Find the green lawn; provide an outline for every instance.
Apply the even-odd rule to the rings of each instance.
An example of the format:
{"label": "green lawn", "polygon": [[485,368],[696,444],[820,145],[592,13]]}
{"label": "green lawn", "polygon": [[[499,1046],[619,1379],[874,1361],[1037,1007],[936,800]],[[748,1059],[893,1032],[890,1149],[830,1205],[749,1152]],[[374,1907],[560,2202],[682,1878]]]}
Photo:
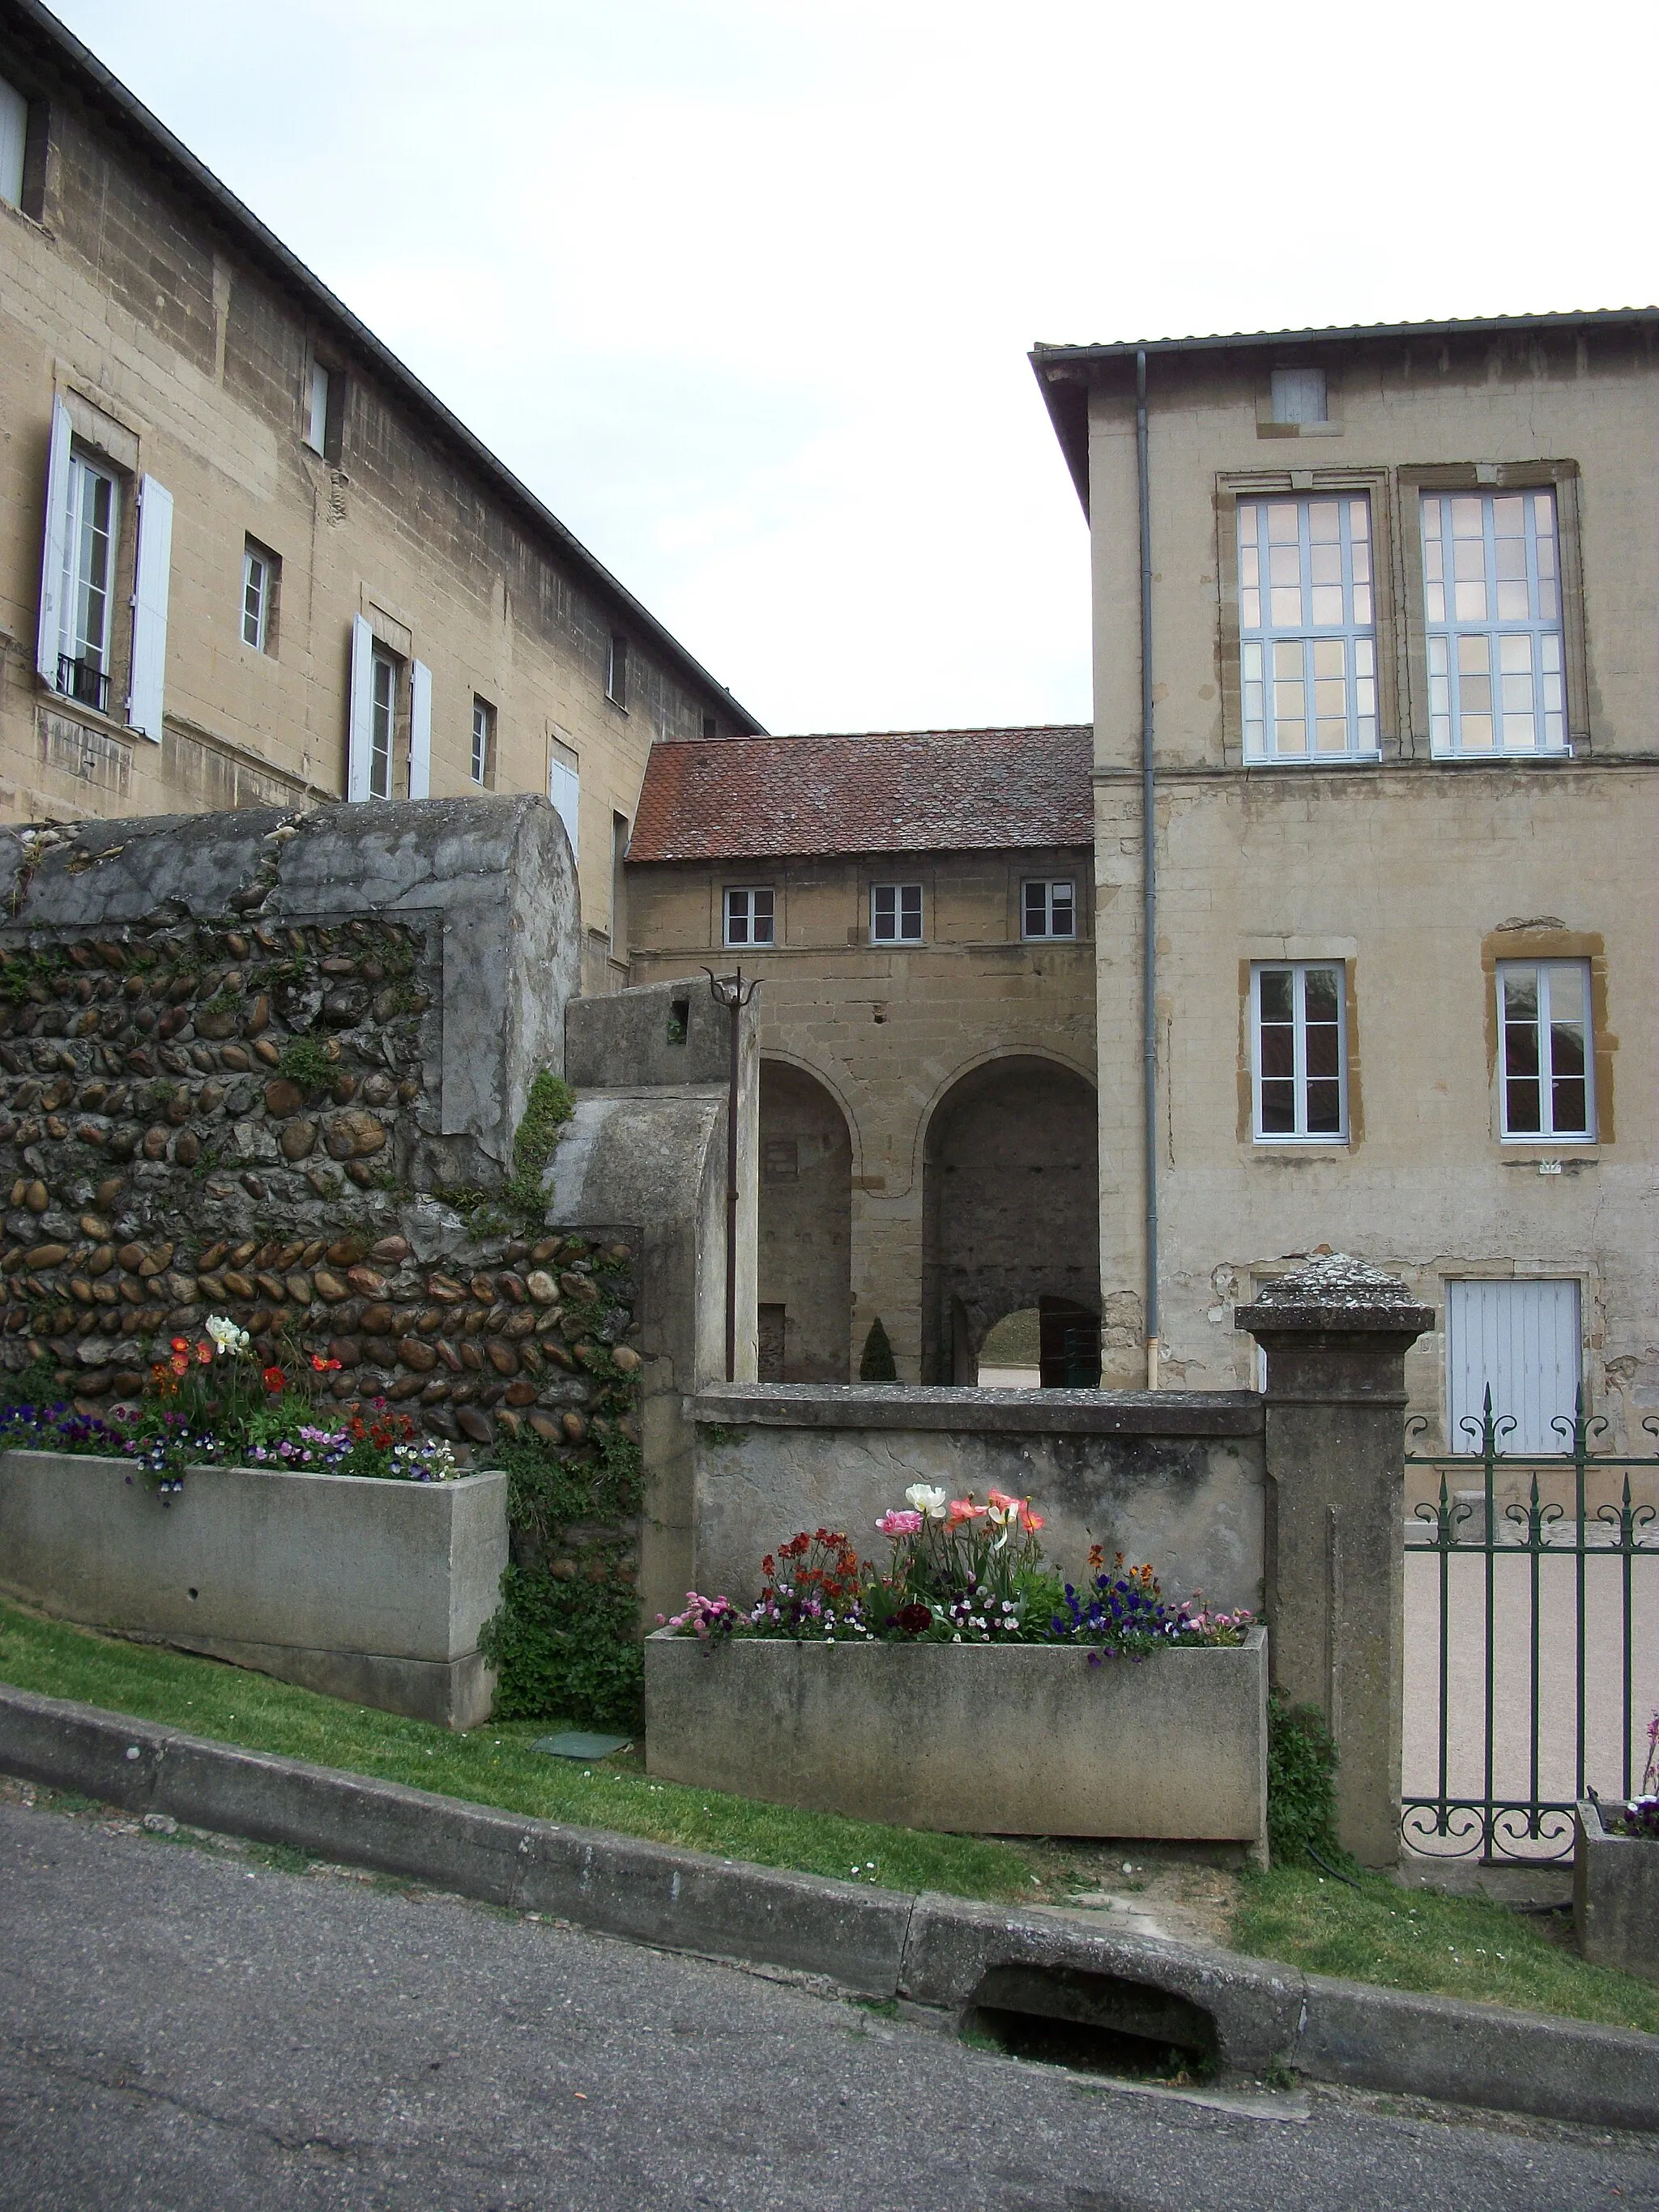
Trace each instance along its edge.
{"label": "green lawn", "polygon": [[589,1768],[530,1750],[531,1741],[558,1727],[556,1722],[495,1723],[463,1735],[307,1692],[252,1672],[155,1646],[104,1638],[0,1602],[0,1680],[22,1688],[114,1710],[221,1741],[402,1783],[520,1813],[600,1828],[740,1859],[908,1891],[930,1889],[993,1902],[1045,1893],[1020,1848],[990,1839],[929,1833],[817,1814],[647,1779],[637,1753],[623,1753]]}
{"label": "green lawn", "polygon": [[1310,1869],[1286,1867],[1244,1877],[1231,1931],[1238,1950],[1318,1973],[1379,1984],[1404,1990],[1492,2002],[1659,2033],[1659,1986],[1613,1970],[1590,1966],[1545,1932],[1538,1919],[1489,1902],[1404,1888],[1380,1876],[1362,1876],[1357,1890]]}

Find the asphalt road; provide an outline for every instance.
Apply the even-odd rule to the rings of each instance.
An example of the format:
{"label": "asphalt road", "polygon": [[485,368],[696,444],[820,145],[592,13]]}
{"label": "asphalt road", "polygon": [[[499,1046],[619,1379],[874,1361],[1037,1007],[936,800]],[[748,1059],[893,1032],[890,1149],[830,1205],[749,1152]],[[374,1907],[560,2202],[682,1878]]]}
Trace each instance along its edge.
{"label": "asphalt road", "polygon": [[1131,2094],[988,2053],[792,1986],[432,1896],[319,1873],[308,1875],[57,1811],[0,1802],[0,2206],[46,2212],[304,2212],[343,2207],[414,2212],[679,2212],[679,2208],[850,2212],[1324,2212],[1659,2205],[1655,2143],[1388,2112],[1315,2094],[1300,2124]]}

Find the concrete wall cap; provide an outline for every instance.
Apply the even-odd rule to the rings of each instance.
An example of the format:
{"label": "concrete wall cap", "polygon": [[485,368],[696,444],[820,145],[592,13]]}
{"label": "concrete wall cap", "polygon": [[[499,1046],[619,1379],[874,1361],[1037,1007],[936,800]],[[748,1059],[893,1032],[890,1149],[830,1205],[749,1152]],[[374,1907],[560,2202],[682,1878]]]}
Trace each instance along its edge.
{"label": "concrete wall cap", "polygon": [[1287,1274],[1262,1283],[1255,1302],[1235,1308],[1235,1328],[1257,1333],[1277,1328],[1390,1329],[1420,1334],[1434,1325],[1434,1310],[1413,1303],[1404,1282],[1344,1253],[1322,1254]]}
{"label": "concrete wall cap", "polygon": [[1110,1392],[1055,1389],[1023,1390],[879,1383],[872,1384],[713,1384],[687,1401],[690,1418],[701,1425],[757,1425],[802,1429],[965,1431],[1066,1434],[1257,1435],[1262,1430],[1264,1401],[1255,1392]]}

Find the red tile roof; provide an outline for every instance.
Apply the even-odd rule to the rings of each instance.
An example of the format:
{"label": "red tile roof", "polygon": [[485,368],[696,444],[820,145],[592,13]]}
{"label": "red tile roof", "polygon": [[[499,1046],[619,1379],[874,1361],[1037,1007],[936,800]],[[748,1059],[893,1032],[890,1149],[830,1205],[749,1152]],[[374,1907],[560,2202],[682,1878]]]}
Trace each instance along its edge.
{"label": "red tile roof", "polygon": [[967,850],[1087,845],[1092,842],[1092,733],[1088,725],[1030,728],[749,738],[656,744],[650,756],[627,857],[635,862],[778,858],[838,854]]}

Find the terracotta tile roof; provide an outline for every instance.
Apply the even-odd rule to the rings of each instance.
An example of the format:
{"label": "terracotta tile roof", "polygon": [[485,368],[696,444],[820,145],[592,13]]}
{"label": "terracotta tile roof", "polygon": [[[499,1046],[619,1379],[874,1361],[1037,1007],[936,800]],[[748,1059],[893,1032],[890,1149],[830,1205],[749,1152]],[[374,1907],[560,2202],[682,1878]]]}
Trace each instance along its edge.
{"label": "terracotta tile roof", "polygon": [[1091,791],[1092,734],[1088,725],[1027,728],[750,738],[656,744],[649,759],[627,857],[639,862],[1089,845],[1093,836]]}

